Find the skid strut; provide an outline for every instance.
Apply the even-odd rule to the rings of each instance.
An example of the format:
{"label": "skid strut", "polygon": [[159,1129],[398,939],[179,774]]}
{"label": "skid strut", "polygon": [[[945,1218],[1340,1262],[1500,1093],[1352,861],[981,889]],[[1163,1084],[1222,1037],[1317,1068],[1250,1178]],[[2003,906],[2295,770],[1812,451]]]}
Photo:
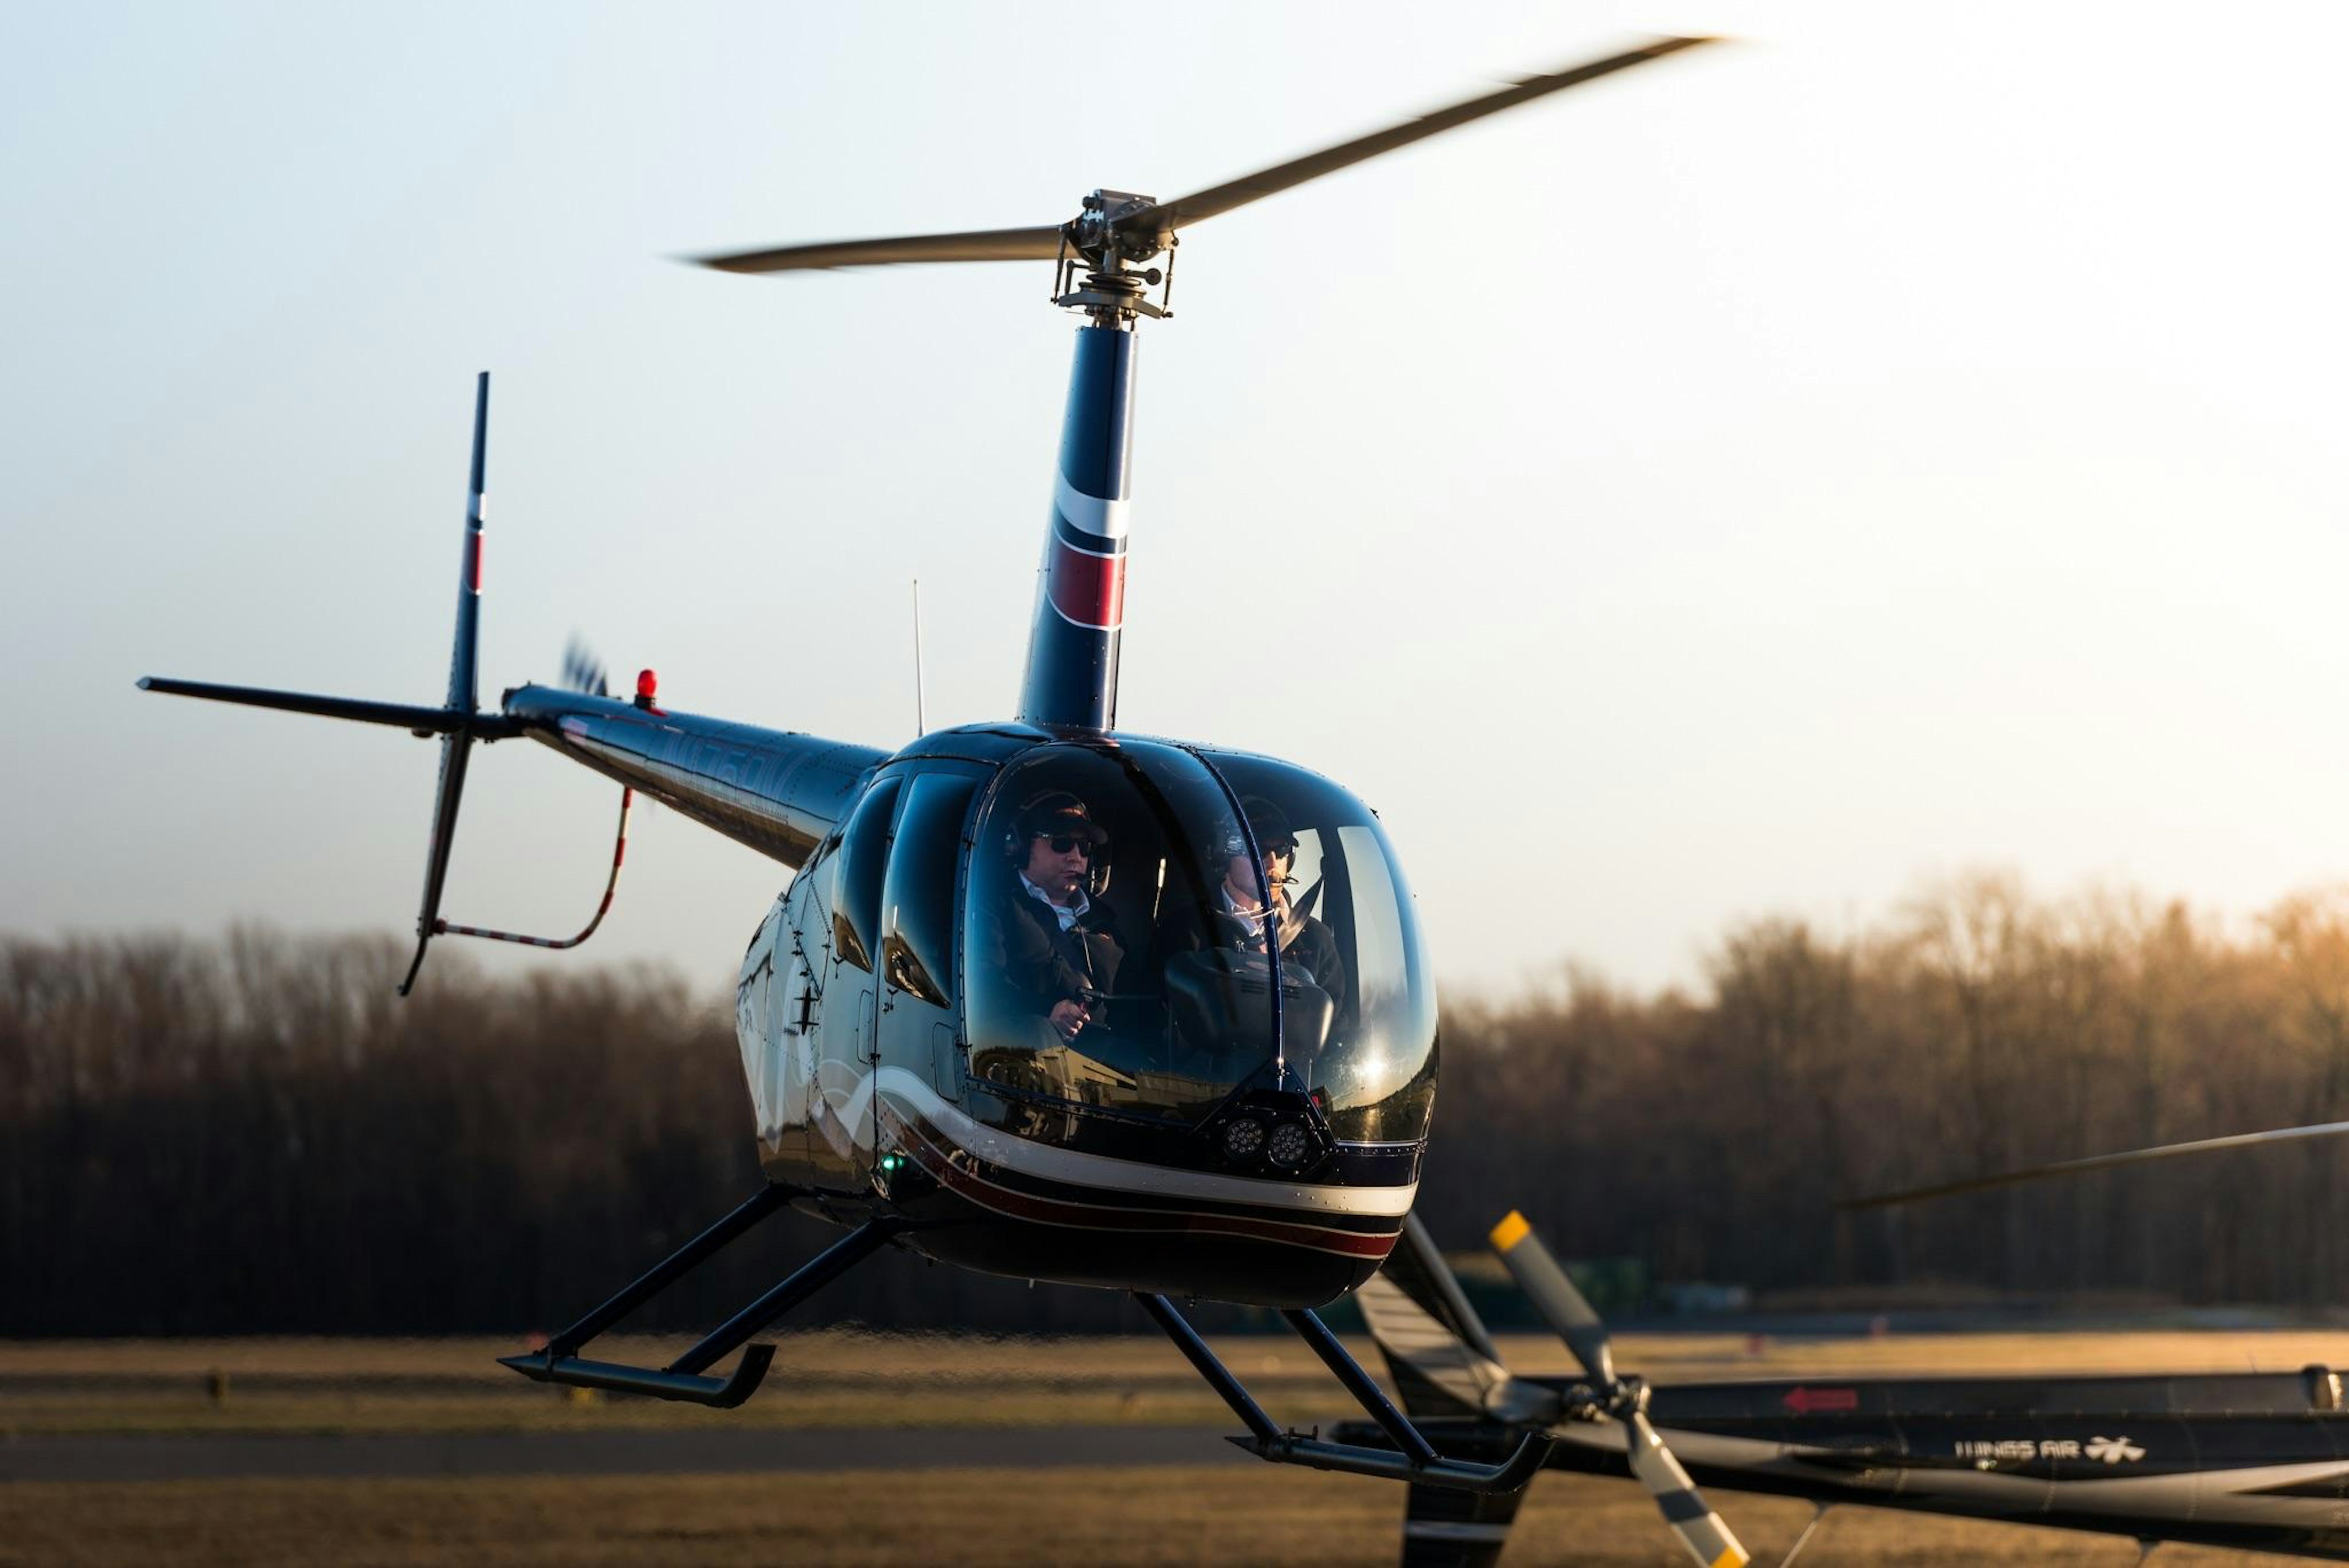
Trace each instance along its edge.
{"label": "skid strut", "polygon": [[1135,1293],[1135,1297],[1211,1386],[1248,1428],[1248,1435],[1228,1440],[1267,1460],[1482,1493],[1511,1493],[1525,1487],[1548,1459],[1556,1440],[1541,1432],[1529,1433],[1504,1462],[1488,1465],[1445,1459],[1389,1399],[1312,1311],[1286,1310],[1281,1314],[1402,1451],[1327,1441],[1279,1428],[1164,1294]]}
{"label": "skid strut", "polygon": [[581,1359],[577,1354],[588,1342],[698,1267],[789,1202],[787,1189],[768,1186],[554,1338],[543,1352],[499,1358],[502,1364],[534,1381],[647,1396],[722,1408],[738,1407],[760,1387],[773,1356],[771,1345],[750,1345],[730,1377],[703,1376],[708,1367],[739,1347],[761,1329],[861,1262],[890,1240],[895,1228],[885,1220],[871,1220],[840,1240],[740,1311],[662,1369]]}

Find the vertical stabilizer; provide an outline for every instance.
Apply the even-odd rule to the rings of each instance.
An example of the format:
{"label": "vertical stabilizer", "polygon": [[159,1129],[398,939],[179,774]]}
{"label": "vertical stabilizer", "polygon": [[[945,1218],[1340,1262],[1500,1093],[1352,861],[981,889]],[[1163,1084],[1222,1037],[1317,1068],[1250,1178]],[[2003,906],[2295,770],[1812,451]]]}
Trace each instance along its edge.
{"label": "vertical stabilizer", "polygon": [[[446,711],[469,719],[478,712],[478,624],[481,586],[487,415],[491,374],[484,370],[478,377],[467,505]],[[435,929],[473,736],[471,728],[460,726],[445,732],[418,926],[419,941],[411,966],[398,990],[403,997],[410,992]]]}

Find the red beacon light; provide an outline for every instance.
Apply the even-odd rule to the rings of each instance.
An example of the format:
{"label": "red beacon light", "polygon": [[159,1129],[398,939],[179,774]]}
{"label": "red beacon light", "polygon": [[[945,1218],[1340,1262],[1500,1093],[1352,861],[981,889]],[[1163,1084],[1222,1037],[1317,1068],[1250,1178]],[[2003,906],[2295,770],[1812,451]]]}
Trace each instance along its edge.
{"label": "red beacon light", "polygon": [[636,681],[635,705],[641,709],[653,710],[657,693],[657,676],[652,669],[640,670]]}

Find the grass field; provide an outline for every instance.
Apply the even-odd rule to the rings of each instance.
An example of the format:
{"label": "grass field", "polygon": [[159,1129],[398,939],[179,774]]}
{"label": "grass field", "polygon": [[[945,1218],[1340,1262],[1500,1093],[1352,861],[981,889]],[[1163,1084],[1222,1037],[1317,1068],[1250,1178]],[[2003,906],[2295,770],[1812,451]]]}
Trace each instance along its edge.
{"label": "grass field", "polygon": [[[1398,1558],[1402,1490],[1389,1482],[1268,1468],[1230,1469],[865,1472],[579,1480],[0,1485],[0,1564],[9,1568],[305,1568],[329,1561],[338,1568],[703,1568],[714,1564],[826,1564],[874,1568],[954,1563],[983,1568],[1126,1563],[1171,1568],[1391,1563]],[[1830,1513],[1800,1560],[1803,1568],[1948,1568],[1992,1563],[2066,1568],[2128,1568],[2137,1559],[2135,1543],[2112,1538],[1849,1510]],[[1627,1484],[1564,1475],[1537,1480],[1504,1559],[1510,1568],[1671,1568],[1686,1561],[1642,1496]],[[1810,1515],[1806,1504],[1726,1492],[1713,1498],[1762,1563],[1775,1563]],[[2161,1548],[2160,1568],[2249,1568],[2278,1560],[2184,1547]]]}
{"label": "grass field", "polygon": [[[831,1471],[720,1476],[0,1484],[0,1566],[336,1564],[336,1568],[585,1564],[1148,1564],[1165,1567],[1390,1563],[1397,1559],[1402,1490],[1388,1483],[1263,1466],[1184,1469]],[[740,1412],[717,1413],[640,1400],[574,1401],[504,1373],[491,1358],[514,1347],[486,1342],[254,1341],[0,1344],[0,1435],[282,1432],[548,1431],[726,1424],[938,1425],[1229,1424],[1166,1345],[1152,1340],[945,1340],[820,1333],[783,1337],[769,1389]],[[1623,1336],[1620,1362],[1661,1382],[1726,1376],[2085,1370],[2276,1370],[2349,1360],[2349,1334],[2153,1334],[1924,1336],[1751,1344],[1740,1336]],[[2135,1544],[2114,1539],[1847,1510],[1830,1514],[1802,1558],[1803,1568],[2004,1563],[2129,1565]],[[1643,1496],[1623,1483],[1552,1475],[1537,1481],[1505,1561],[1511,1564],[1671,1564],[1682,1561]],[[1281,1419],[1322,1422],[1342,1413],[1336,1392],[1293,1342],[1232,1338],[1217,1345]],[[1715,1500],[1763,1563],[1774,1563],[1810,1515],[1800,1502],[1726,1493]],[[2158,1568],[2246,1567],[2273,1559],[2165,1546]],[[1565,1352],[1553,1341],[1528,1338],[1503,1347],[1521,1371],[1565,1371]],[[655,1353],[615,1342],[613,1355]]]}

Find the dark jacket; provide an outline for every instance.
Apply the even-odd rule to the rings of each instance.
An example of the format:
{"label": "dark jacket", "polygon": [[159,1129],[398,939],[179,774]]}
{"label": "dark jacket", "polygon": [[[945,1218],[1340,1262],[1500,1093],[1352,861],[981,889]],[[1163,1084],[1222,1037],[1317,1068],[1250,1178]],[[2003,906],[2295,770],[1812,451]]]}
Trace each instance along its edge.
{"label": "dark jacket", "polygon": [[1113,992],[1124,950],[1109,909],[1097,900],[1069,931],[1062,931],[1050,907],[1034,896],[1014,876],[1006,891],[996,896],[981,912],[973,955],[974,972],[991,974],[1018,998],[1022,1009],[1043,1016],[1061,1001],[1081,999],[1083,992]]}
{"label": "dark jacket", "polygon": [[[1311,916],[1295,916],[1282,927],[1281,956],[1284,971],[1294,964],[1310,972],[1314,982],[1330,996],[1336,1011],[1332,1037],[1342,1039],[1350,1035],[1355,1017],[1350,990],[1335,934],[1326,923]],[[1170,898],[1155,932],[1157,961],[1212,945],[1261,948],[1261,934],[1249,940],[1246,922],[1231,916],[1210,917],[1218,922],[1213,933],[1203,930],[1198,915]],[[1223,894],[1219,891],[1210,894],[1221,909]]]}
{"label": "dark jacket", "polygon": [[1293,929],[1285,929],[1281,951],[1284,971],[1297,965],[1310,972],[1316,984],[1330,995],[1338,1011],[1333,1033],[1341,1039],[1350,1033],[1351,1021],[1347,978],[1335,935],[1325,923],[1311,916],[1301,916]]}

